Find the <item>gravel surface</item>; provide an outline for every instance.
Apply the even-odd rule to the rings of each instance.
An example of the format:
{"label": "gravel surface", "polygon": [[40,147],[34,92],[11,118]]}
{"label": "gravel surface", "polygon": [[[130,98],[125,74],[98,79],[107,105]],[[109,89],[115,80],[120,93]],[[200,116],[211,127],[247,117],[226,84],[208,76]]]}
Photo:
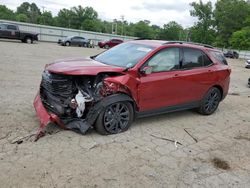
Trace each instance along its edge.
{"label": "gravel surface", "polygon": [[[244,69],[244,60],[229,60],[232,70],[230,92],[226,99],[221,103],[216,113],[210,116],[202,116],[191,110],[152,117],[137,120],[128,131],[118,135],[102,136],[93,131],[84,136],[70,131],[62,130],[54,125],[49,125],[48,134],[37,142],[32,142],[33,137],[29,137],[39,126],[32,103],[38,90],[42,72],[45,65],[57,59],[86,56],[100,53],[101,49],[90,49],[74,47],[64,47],[51,43],[24,44],[16,41],[0,40],[0,152],[0,187],[41,187],[145,187],[250,187],[250,90],[247,86],[247,80],[250,75],[250,70]],[[165,138],[175,140],[182,144],[176,148],[175,144],[163,139]]]}

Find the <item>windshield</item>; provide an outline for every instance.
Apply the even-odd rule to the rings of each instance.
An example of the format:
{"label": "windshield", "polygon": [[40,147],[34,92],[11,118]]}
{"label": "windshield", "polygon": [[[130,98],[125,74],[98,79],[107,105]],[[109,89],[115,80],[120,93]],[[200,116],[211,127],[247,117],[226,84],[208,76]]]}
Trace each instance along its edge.
{"label": "windshield", "polygon": [[126,68],[130,68],[137,64],[139,60],[143,58],[147,54],[154,49],[153,48],[153,47],[141,44],[129,43],[123,43],[106,51],[95,57],[95,60],[105,64],[122,67]]}

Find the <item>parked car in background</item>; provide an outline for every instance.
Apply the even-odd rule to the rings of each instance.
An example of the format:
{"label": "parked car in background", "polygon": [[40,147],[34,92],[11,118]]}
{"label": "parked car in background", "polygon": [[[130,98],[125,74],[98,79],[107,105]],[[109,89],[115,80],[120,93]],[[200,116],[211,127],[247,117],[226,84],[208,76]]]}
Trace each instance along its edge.
{"label": "parked car in background", "polygon": [[40,131],[51,121],[56,123],[66,129],[77,130],[83,134],[89,129],[93,127],[101,134],[116,134],[127,130],[135,118],[155,115],[163,113],[196,108],[198,112],[204,115],[209,115],[215,112],[218,107],[220,102],[225,98],[228,93],[231,70],[222,52],[208,45],[189,43],[176,41],[169,42],[165,41],[143,40],[137,40],[123,43],[100,54],[87,58],[63,60],[45,66],[39,91],[35,99],[34,104],[36,111],[41,123]]}
{"label": "parked car in background", "polygon": [[4,23],[0,23],[0,38],[11,39],[21,40],[23,42],[29,43],[33,43],[34,41],[38,41],[38,35],[37,33],[33,33],[24,31],[20,31],[18,25]]}
{"label": "parked car in background", "polygon": [[249,76],[248,83],[249,88],[250,86],[250,78]]}
{"label": "parked car in background", "polygon": [[88,47],[90,44],[89,40],[83,37],[77,36],[71,36],[69,37],[68,37],[62,40],[60,39],[58,40],[58,44],[62,45],[63,46],[75,46],[84,47]]}
{"label": "parked car in background", "polygon": [[98,42],[98,46],[101,48],[103,48],[107,49],[115,46],[124,42],[123,40],[117,39],[113,39],[106,41]]}
{"label": "parked car in background", "polygon": [[238,59],[239,58],[239,54],[235,51],[226,51],[228,52],[224,53],[224,56],[228,58]]}
{"label": "parked car in background", "polygon": [[246,60],[245,64],[247,65],[244,67],[249,68],[250,68],[250,58],[249,60]]}

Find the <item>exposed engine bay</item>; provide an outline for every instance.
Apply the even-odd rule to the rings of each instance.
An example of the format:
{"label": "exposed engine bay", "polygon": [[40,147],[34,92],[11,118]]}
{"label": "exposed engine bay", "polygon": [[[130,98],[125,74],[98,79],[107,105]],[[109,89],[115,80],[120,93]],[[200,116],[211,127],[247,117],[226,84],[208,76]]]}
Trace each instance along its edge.
{"label": "exposed engine bay", "polygon": [[89,75],[80,76],[62,75],[48,72],[44,70],[40,87],[40,94],[43,105],[47,109],[49,113],[52,113],[58,116],[67,129],[71,129],[83,134],[90,128],[91,128],[96,118],[97,112],[95,105],[99,102],[104,98],[120,91],[126,92],[125,86],[116,85],[115,83],[107,83],[104,78],[122,75],[118,73],[101,73],[95,76],[87,76]]}

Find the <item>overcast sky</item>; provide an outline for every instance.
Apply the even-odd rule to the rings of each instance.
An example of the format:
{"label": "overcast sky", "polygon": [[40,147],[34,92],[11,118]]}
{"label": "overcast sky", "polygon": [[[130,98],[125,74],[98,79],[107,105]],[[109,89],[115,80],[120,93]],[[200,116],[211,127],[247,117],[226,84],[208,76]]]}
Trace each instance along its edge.
{"label": "overcast sky", "polygon": [[[191,26],[196,20],[195,18],[191,17],[189,12],[190,8],[189,4],[194,1],[199,1],[197,0],[134,0],[69,0],[32,0],[26,0],[28,2],[34,2],[42,10],[44,6],[46,11],[51,11],[55,16],[61,8],[65,8],[69,9],[69,8],[80,5],[84,7],[87,6],[91,6],[98,12],[99,18],[110,21],[114,19],[121,19],[121,15],[124,15],[125,20],[132,22],[136,22],[142,20],[150,20],[151,24],[162,25],[171,21],[175,21],[179,23],[185,27]],[[5,5],[11,9],[16,11],[16,7],[20,5],[24,0],[1,0],[0,3]],[[217,0],[210,0],[214,3]],[[207,2],[209,0],[203,0],[203,2]]]}

